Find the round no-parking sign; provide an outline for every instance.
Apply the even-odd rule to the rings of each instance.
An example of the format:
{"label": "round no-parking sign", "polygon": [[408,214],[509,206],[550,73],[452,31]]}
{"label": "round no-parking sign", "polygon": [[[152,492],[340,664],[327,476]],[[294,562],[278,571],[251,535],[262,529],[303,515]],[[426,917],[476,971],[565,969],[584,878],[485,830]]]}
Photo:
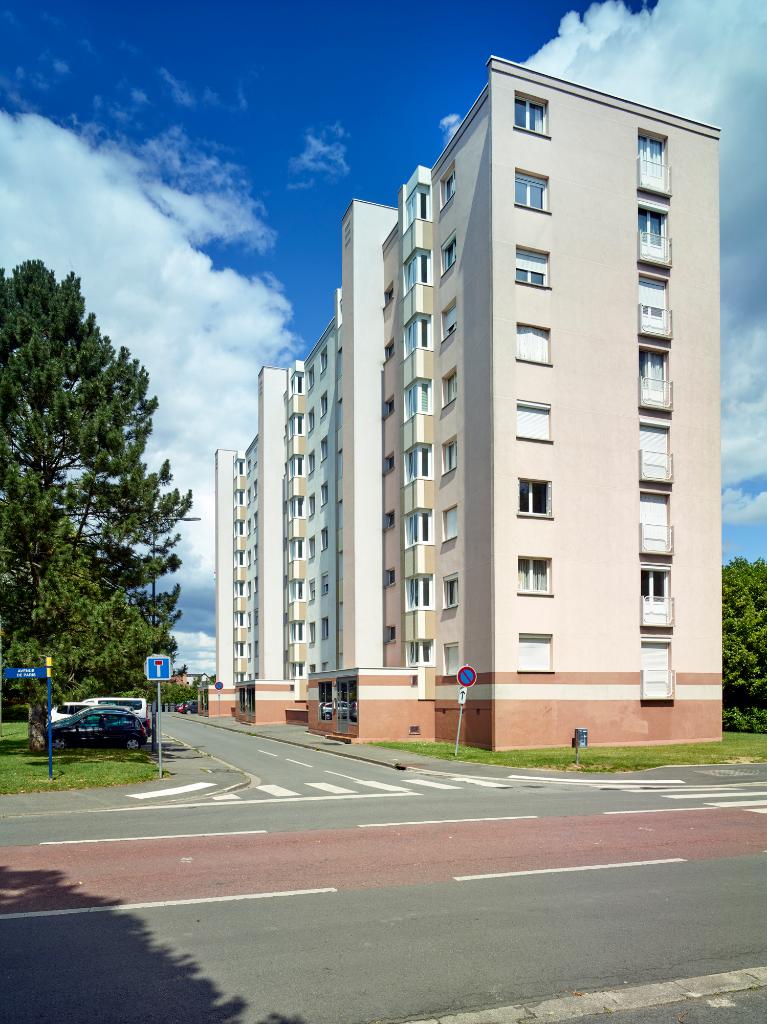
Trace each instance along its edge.
{"label": "round no-parking sign", "polygon": [[458,670],[456,678],[459,685],[466,687],[470,687],[476,682],[477,676],[476,670],[471,665],[464,665]]}

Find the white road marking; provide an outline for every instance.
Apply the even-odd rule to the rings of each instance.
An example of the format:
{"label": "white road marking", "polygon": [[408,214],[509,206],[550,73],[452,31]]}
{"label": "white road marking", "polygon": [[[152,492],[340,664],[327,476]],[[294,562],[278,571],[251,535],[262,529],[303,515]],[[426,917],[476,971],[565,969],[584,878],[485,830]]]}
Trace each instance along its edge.
{"label": "white road marking", "polygon": [[333,893],[338,893],[336,888],[318,888],[302,890],[266,892],[237,895],[127,904],[108,906],[95,906],[55,910],[0,914],[0,921],[7,920],[74,915],[104,912],[113,913],[123,913],[137,910],[166,908],[171,907],[243,901],[280,897]]}
{"label": "white road marking", "polygon": [[466,777],[455,777],[455,781],[459,781],[461,782],[488,788],[510,788],[505,783]]}
{"label": "white road marking", "polygon": [[140,794],[129,794],[129,798],[140,800],[151,799],[177,795],[214,787],[216,783],[199,782],[169,789]]}
{"label": "white road marking", "polygon": [[276,757],[280,756],[276,754],[275,753],[262,750],[259,748],[257,748],[258,752],[259,752],[268,756]]}
{"label": "white road marking", "polygon": [[402,787],[374,781],[365,780],[331,771],[327,771],[326,773],[345,778],[360,785],[393,793],[407,794],[414,795],[412,792]]}
{"label": "white road marking", "polygon": [[563,873],[621,868],[649,866],[687,862],[682,858],[669,858],[667,859],[651,860],[632,862],[612,863],[541,869],[499,873],[462,876],[454,876],[454,880],[459,881],[482,880],[489,879]]}
{"label": "white road marking", "polygon": [[530,815],[523,816],[515,816],[472,818],[408,821],[380,823],[359,824],[357,827],[362,828],[379,828],[417,825],[446,824],[473,822],[496,821],[529,820],[537,820],[538,816]]}
{"label": "white road marking", "polygon": [[262,791],[274,797],[299,797],[298,793],[289,789],[276,785],[267,784],[255,787],[257,790]]}
{"label": "white road marking", "polygon": [[723,801],[710,803],[709,806],[718,808],[741,807],[762,807],[767,805],[767,800],[762,799],[760,800]]}
{"label": "white road marking", "polygon": [[608,815],[643,814],[666,813],[682,813],[692,811],[703,811],[717,809],[711,806],[703,806],[701,807],[681,807],[661,808],[638,810],[633,809],[631,810],[605,811],[600,813]]}
{"label": "white road marking", "polygon": [[506,778],[528,782],[553,783],[559,783],[565,785],[573,785],[624,788],[628,786],[640,786],[645,787],[679,785],[685,785],[685,781],[678,779],[656,780],[637,780],[637,779],[618,781],[595,779],[565,779],[554,777],[536,777],[510,774]]}
{"label": "white road marking", "polygon": [[328,783],[306,783],[307,786],[330,793],[337,794],[349,794],[354,792],[348,789]]}
{"label": "white road marking", "polygon": [[759,797],[767,797],[767,791],[747,792],[740,790],[728,792],[720,789],[694,793],[687,795],[674,795],[662,794],[665,799],[674,800],[679,800],[701,798],[728,797],[748,796]]}
{"label": "white road marking", "polygon": [[212,800],[217,801],[230,801],[242,799],[239,796],[233,793],[225,793],[221,794],[212,796]]}
{"label": "white road marking", "polygon": [[39,843],[40,846],[80,845],[106,843],[164,840],[169,840],[185,838],[199,838],[267,834],[267,830],[248,830],[244,831],[214,832],[149,836],[88,839],[61,841],[44,841]]}
{"label": "white road marking", "polygon": [[413,779],[409,778],[404,781],[410,784],[443,790],[456,790],[461,788],[457,786],[423,779]]}
{"label": "white road marking", "polygon": [[293,758],[285,758],[286,761],[299,765],[309,768],[313,768],[314,766],[307,763],[292,759]]}

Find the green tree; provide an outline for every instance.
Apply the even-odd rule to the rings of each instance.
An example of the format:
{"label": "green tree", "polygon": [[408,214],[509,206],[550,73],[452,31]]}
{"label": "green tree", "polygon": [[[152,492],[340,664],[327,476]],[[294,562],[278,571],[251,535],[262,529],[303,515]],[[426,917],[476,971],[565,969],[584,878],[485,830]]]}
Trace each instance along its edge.
{"label": "green tree", "polygon": [[[117,351],[86,310],[79,279],[72,273],[59,283],[41,261],[28,261],[7,276],[0,268],[0,576],[0,611],[5,631],[5,664],[38,665],[45,654],[53,655],[56,695],[112,690],[126,671],[134,673],[153,649],[176,654],[171,631],[177,619],[178,586],[159,592],[154,615],[148,586],[179,569],[175,524],[191,509],[191,495],[171,488],[172,476],[167,460],[155,473],[143,461],[158,401],[150,395],[148,373],[123,346]],[[16,684],[16,695],[30,702],[30,746],[34,749],[43,744],[45,688],[37,681]]]}
{"label": "green tree", "polygon": [[751,562],[744,558],[736,558],[723,567],[723,698],[725,707],[739,710],[767,708],[767,562],[761,558]]}

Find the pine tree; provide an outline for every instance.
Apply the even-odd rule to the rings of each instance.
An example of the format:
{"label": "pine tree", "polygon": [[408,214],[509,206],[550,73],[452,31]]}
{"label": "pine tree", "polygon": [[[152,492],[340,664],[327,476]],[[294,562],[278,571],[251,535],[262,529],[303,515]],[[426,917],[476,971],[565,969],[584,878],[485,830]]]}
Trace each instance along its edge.
{"label": "pine tree", "polygon": [[[117,351],[86,310],[79,279],[72,273],[59,283],[40,260],[22,263],[8,277],[0,268],[0,612],[4,629],[5,664],[38,665],[45,654],[53,655],[57,697],[90,686],[108,690],[120,674],[134,673],[152,650],[176,651],[170,629],[177,620],[178,587],[162,591],[153,610],[147,586],[178,569],[176,524],[191,509],[191,495],[171,488],[172,477],[169,462],[150,473],[143,459],[158,401],[149,395],[149,374],[123,346]],[[25,681],[15,689],[30,702],[30,744],[33,749],[42,743],[43,694],[41,682]]]}

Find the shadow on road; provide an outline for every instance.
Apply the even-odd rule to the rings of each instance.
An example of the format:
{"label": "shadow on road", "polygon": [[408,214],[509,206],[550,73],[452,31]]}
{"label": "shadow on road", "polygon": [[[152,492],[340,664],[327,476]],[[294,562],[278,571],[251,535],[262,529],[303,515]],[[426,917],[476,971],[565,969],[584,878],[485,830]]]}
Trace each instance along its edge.
{"label": "shadow on road", "polygon": [[[0,960],[0,990],[3,994],[0,1018],[20,1024],[59,1020],[72,1024],[122,1024],[129,1020],[172,1024],[309,1024],[300,1017],[287,1017],[278,1013],[256,1018],[243,997],[228,998],[204,973],[200,963],[156,940],[149,926],[134,912],[120,911],[118,903],[89,895],[83,883],[73,884],[59,871],[16,869],[0,866],[0,947],[4,952]],[[178,930],[179,944],[205,927],[205,906],[195,907],[192,924],[186,914]],[[97,912],[11,919],[2,915],[88,906],[98,908]],[[138,891],[134,901],[142,900]]]}

